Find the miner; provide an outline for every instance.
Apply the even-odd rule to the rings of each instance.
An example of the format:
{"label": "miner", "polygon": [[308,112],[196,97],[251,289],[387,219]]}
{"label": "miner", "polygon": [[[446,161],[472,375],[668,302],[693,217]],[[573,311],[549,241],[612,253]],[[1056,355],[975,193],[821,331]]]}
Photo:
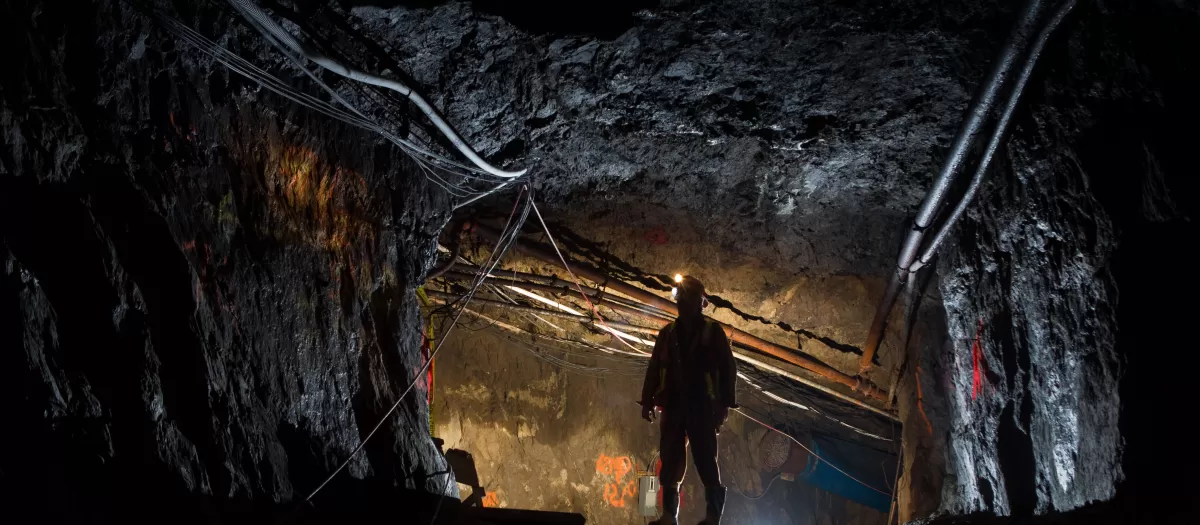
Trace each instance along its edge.
{"label": "miner", "polygon": [[678,318],[659,332],[646,374],[640,402],[644,419],[653,423],[659,411],[661,433],[660,444],[661,470],[659,474],[663,498],[663,515],[655,524],[678,524],[679,488],[686,471],[686,451],[690,441],[694,464],[705,488],[706,516],[702,524],[719,524],[727,491],[721,483],[718,461],[717,435],[732,408],[736,408],[735,397],[736,367],[730,345],[721,325],[704,317],[702,313],[708,302],[703,283],[692,277],[676,276],[677,286],[674,293],[679,313]]}

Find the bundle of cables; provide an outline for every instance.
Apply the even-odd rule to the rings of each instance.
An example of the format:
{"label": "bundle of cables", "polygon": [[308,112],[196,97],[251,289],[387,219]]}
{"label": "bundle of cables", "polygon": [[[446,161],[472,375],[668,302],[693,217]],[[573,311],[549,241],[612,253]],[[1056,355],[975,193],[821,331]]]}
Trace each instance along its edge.
{"label": "bundle of cables", "polygon": [[[230,0],[230,4],[297,69],[330,97],[331,102],[301,91],[209,39],[181,22],[156,11],[150,13],[167,30],[231,70],[283,97],[320,114],[377,134],[393,144],[413,160],[426,178],[459,200],[456,208],[468,205],[481,198],[513,185],[521,180],[526,171],[504,171],[488,163],[461,138],[437,111],[419,93],[400,82],[362,71],[320,53],[286,30],[259,6],[247,0]],[[402,137],[391,130],[401,128],[395,123],[381,123],[350,102],[326,82],[310,67],[309,63],[353,81],[344,88],[360,93],[369,86],[393,91],[406,97],[471,165],[464,164],[435,151],[432,140],[420,140],[416,136]]]}

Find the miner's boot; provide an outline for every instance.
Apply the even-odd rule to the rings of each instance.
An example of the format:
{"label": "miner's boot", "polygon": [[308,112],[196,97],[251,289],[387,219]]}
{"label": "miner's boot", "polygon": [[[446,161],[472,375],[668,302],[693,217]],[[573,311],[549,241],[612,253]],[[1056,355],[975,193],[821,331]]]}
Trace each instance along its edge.
{"label": "miner's boot", "polygon": [[710,487],[705,487],[706,511],[706,516],[704,520],[700,522],[700,525],[718,525],[720,524],[726,497],[726,488],[722,486]]}
{"label": "miner's boot", "polygon": [[679,501],[679,485],[675,483],[667,483],[662,486],[662,494],[663,508],[661,517],[657,520],[651,522],[650,525],[677,525]]}

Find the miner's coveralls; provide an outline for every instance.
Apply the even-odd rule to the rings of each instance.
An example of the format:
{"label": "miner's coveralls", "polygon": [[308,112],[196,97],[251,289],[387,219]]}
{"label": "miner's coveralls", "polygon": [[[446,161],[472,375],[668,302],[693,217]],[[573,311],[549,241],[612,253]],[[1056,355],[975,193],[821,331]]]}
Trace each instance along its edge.
{"label": "miner's coveralls", "polygon": [[735,397],[736,367],[729,342],[720,324],[703,318],[692,326],[681,326],[678,320],[660,330],[648,367],[641,398],[641,405],[661,407],[661,426],[660,449],[662,467],[658,477],[663,487],[676,487],[685,476],[687,444],[691,443],[693,459],[702,482],[708,490],[722,486],[717,461],[717,433],[722,422],[718,420],[717,409],[721,407],[733,408],[737,406]]}

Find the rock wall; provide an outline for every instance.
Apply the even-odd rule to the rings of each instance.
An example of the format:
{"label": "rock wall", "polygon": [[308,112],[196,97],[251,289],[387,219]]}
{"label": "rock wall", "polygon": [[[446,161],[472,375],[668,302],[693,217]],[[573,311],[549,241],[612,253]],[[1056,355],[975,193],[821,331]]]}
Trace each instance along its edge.
{"label": "rock wall", "polygon": [[[486,321],[471,321],[456,329],[436,363],[434,415],[436,436],[445,440],[445,446],[470,452],[476,463],[486,505],[584,513],[589,524],[614,525],[642,521],[637,509],[637,478],[640,472],[653,472],[658,446],[658,427],[641,420],[637,403],[644,369],[637,360],[602,360],[568,356],[573,363],[606,370],[567,370],[539,357],[529,347],[555,358],[562,355],[553,343],[488,327]],[[885,522],[887,515],[800,482],[776,481],[764,495],[771,477],[762,471],[758,448],[766,429],[734,414],[720,437],[722,477],[729,487],[725,521],[732,523],[787,523],[837,525],[876,525]],[[704,517],[703,490],[690,459],[682,492],[681,523],[697,522]],[[743,402],[762,409],[750,393]],[[762,499],[748,499],[737,492]]]}
{"label": "rock wall", "polygon": [[[17,445],[1,466],[5,498],[74,521],[83,516],[125,517],[134,501],[151,501],[169,511],[184,493],[204,496],[207,509],[293,500],[344,457],[419,366],[413,286],[421,280],[449,204],[379,139],[305,112],[226,71],[169,36],[130,3],[99,1],[69,8],[15,0],[0,7],[0,35],[9,51],[2,83],[0,173],[2,393]],[[544,207],[581,232],[590,221],[668,221],[676,217],[706,242],[678,249],[664,261],[755,260],[781,274],[761,287],[803,281],[866,305],[891,265],[903,221],[920,200],[982,72],[1008,30],[1015,7],[995,2],[662,1],[618,2],[572,14],[553,2],[389,2],[383,7],[301,2],[288,14],[354,64],[413,80],[483,153],[499,164],[531,165]],[[1106,497],[1161,511],[1185,492],[1154,480],[1171,479],[1186,437],[1155,431],[1178,417],[1163,400],[1186,399],[1179,356],[1154,357],[1185,346],[1189,317],[1170,305],[1195,295],[1185,240],[1194,238],[1194,171],[1197,10],[1181,1],[1082,2],[1048,47],[997,169],[938,264],[938,279],[922,305],[899,389],[906,436],[910,448],[906,519],[934,511],[1022,515],[1072,509]],[[444,484],[418,395],[400,411],[350,472],[436,491]],[[276,69],[283,60],[216,2],[153,5],[255,62]],[[758,314],[796,315],[852,347],[859,309],[832,316],[817,302],[767,304]],[[745,265],[731,289],[747,298],[761,292]],[[898,349],[881,354],[886,370],[904,361]]]}
{"label": "rock wall", "polygon": [[[434,429],[447,448],[461,448],[473,454],[492,504],[580,512],[596,523],[626,523],[636,518],[636,492],[624,493],[639,469],[646,470],[657,449],[658,429],[640,420],[637,404],[645,361],[590,353],[543,336],[561,334],[546,324],[486,307],[483,311],[507,323],[539,332],[543,337],[510,333],[488,322],[466,317],[439,357],[435,382]],[[729,309],[712,307],[708,315],[784,345],[797,346],[831,365],[851,372],[857,365],[862,334],[854,328],[868,322],[874,306],[868,297],[881,284],[855,275],[797,275],[793,268],[772,266],[738,251],[721,250],[693,218],[666,210],[639,210],[635,216],[604,200],[564,213],[546,211],[546,217],[568,257],[607,265],[615,276],[624,271],[651,274],[682,272],[703,279],[709,291],[748,313],[791,324],[796,333],[743,317]],[[768,379],[743,362],[739,367],[771,392],[810,409],[787,406],[739,382],[739,402],[759,418],[797,435],[814,433],[833,436],[841,442],[882,450],[894,463],[900,442],[865,438],[836,421],[846,422],[882,436],[898,438],[899,431],[884,420],[782,379]],[[751,500],[729,493],[730,522],[879,523],[887,516],[806,484],[778,482],[764,499]],[[727,484],[752,496],[759,494],[770,476],[763,478],[758,444],[767,430],[735,414],[722,438],[722,467]],[[561,271],[561,266],[510,254],[501,267],[548,274]],[[609,337],[587,334],[569,321],[547,320],[570,330],[570,337],[624,349]],[[702,518],[698,502],[685,496],[683,523]],[[886,389],[895,365],[888,356],[876,380]],[[700,495],[702,488],[693,470],[685,483],[684,494]],[[609,465],[625,457],[632,466],[624,476],[615,476]],[[564,357],[572,363],[598,369],[577,370],[552,361]],[[577,309],[586,310],[586,304],[566,298]],[[482,259],[468,245],[465,256]],[[895,481],[889,478],[880,487],[886,491]],[[617,317],[636,324],[639,319]],[[873,464],[871,473],[884,471]],[[611,213],[591,215],[607,208]]]}
{"label": "rock wall", "polygon": [[[949,339],[944,345],[930,345],[918,362],[929,373],[920,379],[934,422],[933,451],[943,450],[946,473],[939,511],[953,516],[977,512],[1018,517],[1074,510],[1103,501],[1117,501],[1106,511],[1078,515],[1079,522],[1154,522],[1177,512],[1164,494],[1175,494],[1165,471],[1174,456],[1156,436],[1148,411],[1170,395],[1182,395],[1182,386],[1158,385],[1158,367],[1148,362],[1142,337],[1174,315],[1161,302],[1160,282],[1152,274],[1167,270],[1174,247],[1169,238],[1190,235],[1196,190],[1185,143],[1196,138],[1190,124],[1196,117],[1194,69],[1195,48],[1196,9],[1164,2],[1128,3],[1081,4],[1053,40],[1027,93],[1005,155],[936,268]],[[914,404],[915,388],[908,387],[908,404]],[[933,497],[936,484],[921,490]],[[1191,278],[1179,291],[1194,289]],[[1156,338],[1170,347],[1170,336]],[[1189,129],[1179,135],[1166,129]]]}
{"label": "rock wall", "polygon": [[[0,386],[8,449],[0,464],[5,512],[52,522],[116,522],[151,515],[182,522],[216,522],[301,499],[341,462],[385,412],[419,366],[419,317],[412,291],[426,269],[447,209],[444,195],[430,191],[402,157],[377,139],[296,109],[175,42],[129,4],[100,2],[65,8],[10,1],[0,8],[0,30],[9,53],[2,82],[0,185]],[[436,492],[447,486],[444,463],[429,437],[423,394],[410,397],[329,491],[363,477]],[[226,32],[226,42],[265,53],[261,43],[229,25],[219,3],[193,5],[184,19]]]}

